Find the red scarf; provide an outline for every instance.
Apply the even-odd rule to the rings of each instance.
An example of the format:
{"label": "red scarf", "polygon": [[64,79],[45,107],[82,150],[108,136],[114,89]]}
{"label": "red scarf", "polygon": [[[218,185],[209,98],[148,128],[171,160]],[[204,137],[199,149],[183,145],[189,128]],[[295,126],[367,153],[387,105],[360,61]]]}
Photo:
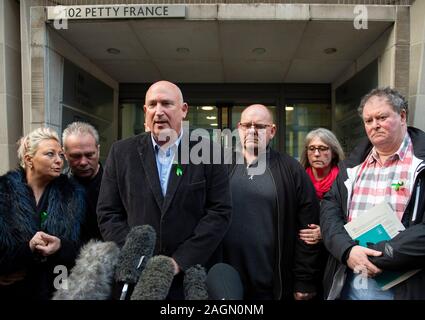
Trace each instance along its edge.
{"label": "red scarf", "polygon": [[317,180],[316,179],[314,175],[311,167],[307,167],[306,171],[310,178],[316,190],[316,194],[320,201],[321,200],[322,200],[325,193],[330,190],[331,187],[338,174],[339,170],[337,166],[333,166],[335,167],[332,167],[328,175],[323,179],[319,181]]}

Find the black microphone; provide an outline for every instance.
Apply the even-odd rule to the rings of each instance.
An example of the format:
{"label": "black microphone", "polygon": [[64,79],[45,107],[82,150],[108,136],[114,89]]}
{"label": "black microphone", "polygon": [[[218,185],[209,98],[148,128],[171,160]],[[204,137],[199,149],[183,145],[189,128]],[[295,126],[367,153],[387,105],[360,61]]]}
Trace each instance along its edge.
{"label": "black microphone", "polygon": [[138,281],[131,296],[131,300],[164,300],[167,296],[174,277],[174,265],[172,259],[166,256],[159,255],[151,258],[148,262]]}
{"label": "black microphone", "polygon": [[184,277],[183,283],[185,300],[208,300],[208,295],[206,281],[207,276],[205,269],[201,265],[197,264],[197,265],[191,267],[186,270]]}
{"label": "black microphone", "polygon": [[[79,255],[74,266],[71,270],[65,285],[64,283],[60,284],[53,296],[52,300],[106,300],[111,297],[112,289],[112,284],[114,277],[114,273],[120,251],[117,245],[113,242],[102,242],[95,240],[91,240],[81,248]],[[56,278],[54,284],[56,288]]]}
{"label": "black microphone", "polygon": [[141,226],[136,226],[131,229],[126,238],[126,241],[121,251],[115,273],[115,280],[119,282],[124,283],[120,298],[120,300],[125,300],[127,293],[129,284],[136,284],[139,278],[141,273],[146,265],[148,259],[152,257],[155,246],[156,236],[155,230],[149,225],[143,225]]}
{"label": "black microphone", "polygon": [[209,270],[206,281],[208,293],[210,300],[243,300],[243,288],[241,280],[238,271],[231,266],[227,264],[223,263],[217,263]]}

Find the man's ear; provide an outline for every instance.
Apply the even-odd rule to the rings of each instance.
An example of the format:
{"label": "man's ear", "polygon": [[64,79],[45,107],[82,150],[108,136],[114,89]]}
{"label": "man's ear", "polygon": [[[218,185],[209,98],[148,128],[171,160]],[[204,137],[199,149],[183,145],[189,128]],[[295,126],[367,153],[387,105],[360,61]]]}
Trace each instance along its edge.
{"label": "man's ear", "polygon": [[183,119],[185,119],[188,112],[189,108],[188,104],[185,102],[182,104],[182,110],[184,114]]}
{"label": "man's ear", "polygon": [[400,113],[401,120],[403,124],[407,124],[407,111],[404,109],[402,109]]}
{"label": "man's ear", "polygon": [[274,137],[277,131],[277,128],[275,124],[272,124],[271,131],[271,139]]}

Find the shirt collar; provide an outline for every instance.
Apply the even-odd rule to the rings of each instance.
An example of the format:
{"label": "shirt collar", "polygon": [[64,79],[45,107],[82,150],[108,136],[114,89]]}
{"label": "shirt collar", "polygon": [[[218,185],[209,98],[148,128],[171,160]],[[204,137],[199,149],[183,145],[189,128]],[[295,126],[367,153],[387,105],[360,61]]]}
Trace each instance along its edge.
{"label": "shirt collar", "polygon": [[[166,152],[172,148],[173,148],[177,149],[179,145],[182,138],[183,132],[183,128],[182,128],[179,136],[177,140],[165,150],[163,151]],[[153,136],[152,131],[151,133],[151,138],[152,142],[155,152],[157,152],[159,151],[161,147],[156,141]]]}
{"label": "shirt collar", "polygon": [[[399,148],[394,154],[389,157],[393,160],[398,159],[402,161],[403,161],[408,151],[409,144],[411,143],[411,139],[406,130],[406,133],[402,142]],[[376,161],[378,161],[379,157],[378,155],[375,147],[373,147],[371,151],[371,153],[368,160],[368,164],[370,164]]]}

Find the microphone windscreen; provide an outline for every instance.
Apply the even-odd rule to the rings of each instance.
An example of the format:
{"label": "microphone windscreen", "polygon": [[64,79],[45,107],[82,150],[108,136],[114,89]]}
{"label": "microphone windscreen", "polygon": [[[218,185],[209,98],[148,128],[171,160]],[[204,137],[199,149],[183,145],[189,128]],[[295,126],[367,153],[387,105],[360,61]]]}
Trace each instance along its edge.
{"label": "microphone windscreen", "polygon": [[185,300],[208,300],[208,295],[206,283],[206,277],[207,277],[205,269],[200,265],[198,264],[187,269],[185,273],[183,282],[184,290]]}
{"label": "microphone windscreen", "polygon": [[151,258],[148,262],[137,283],[131,296],[131,300],[164,300],[167,296],[174,277],[174,265],[170,257],[158,255]]}
{"label": "microphone windscreen", "polygon": [[[155,246],[156,236],[155,230],[149,225],[134,226],[128,234],[124,245],[121,250],[116,269],[115,277],[116,281],[131,284],[135,284],[137,281],[146,264],[148,259],[152,257]],[[142,256],[144,256],[142,263],[138,268],[138,265]]]}
{"label": "microphone windscreen", "polygon": [[92,240],[85,244],[81,249],[75,265],[71,270],[65,286],[62,285],[53,295],[53,300],[106,300],[110,298],[112,293],[112,284],[114,277],[115,267],[117,263],[120,250],[114,242],[101,242],[96,240]]}
{"label": "microphone windscreen", "polygon": [[243,300],[243,288],[241,280],[238,271],[231,266],[227,264],[223,263],[218,263],[213,266],[209,271],[207,277],[206,283],[207,285],[209,298],[212,300]]}

